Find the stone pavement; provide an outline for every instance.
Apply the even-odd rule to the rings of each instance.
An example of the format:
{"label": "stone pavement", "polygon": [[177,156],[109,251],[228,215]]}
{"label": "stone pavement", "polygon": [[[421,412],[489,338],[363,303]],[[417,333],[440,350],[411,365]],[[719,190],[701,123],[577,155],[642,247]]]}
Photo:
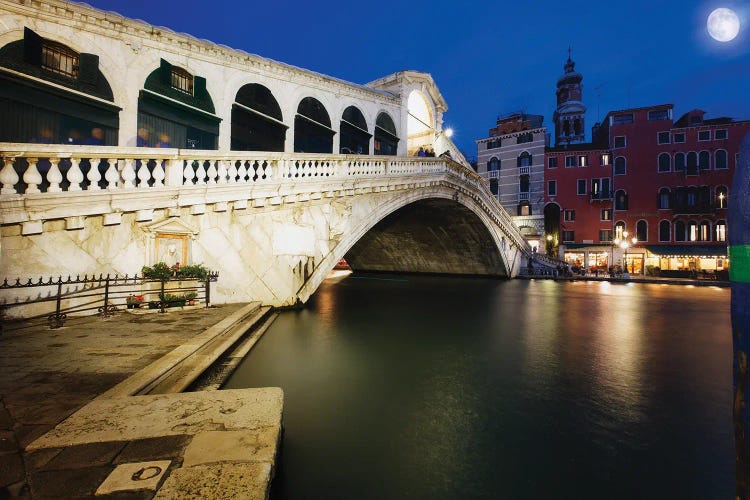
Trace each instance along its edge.
{"label": "stone pavement", "polygon": [[[194,423],[186,405],[200,414],[229,391],[130,397],[91,402],[114,386],[242,308],[245,304],[230,304],[207,309],[171,310],[166,314],[137,314],[121,312],[108,319],[93,317],[68,319],[64,328],[52,330],[43,325],[5,332],[0,336],[0,498],[63,498],[92,496],[115,468],[125,463],[152,462],[123,472],[128,479],[142,480],[144,489],[121,491],[110,485],[99,491],[112,498],[152,498],[156,492],[156,483],[182,465],[184,453],[202,442],[191,444],[196,432],[240,431],[246,427],[235,425],[227,415],[242,414],[242,404],[226,401],[223,407],[226,413],[188,433],[183,428]],[[101,419],[126,420],[139,429],[148,428],[152,430],[111,436],[97,436],[95,431],[102,430],[103,422],[91,422],[85,434],[91,436],[75,442],[40,440],[41,446],[24,451],[33,442],[75,413],[66,423],[80,421],[79,414],[95,415]],[[275,454],[280,426],[280,415],[279,426],[253,437],[264,442],[251,449],[264,455],[265,462],[246,467],[243,474],[268,479],[268,454]],[[257,398],[269,400],[281,413],[280,389],[257,393]],[[166,494],[187,474],[184,470],[172,475],[163,486]],[[162,426],[146,425],[150,420],[160,422]],[[50,433],[60,437],[66,432],[63,424],[61,432]],[[235,474],[230,467],[222,474]],[[155,401],[164,401],[161,409]]]}

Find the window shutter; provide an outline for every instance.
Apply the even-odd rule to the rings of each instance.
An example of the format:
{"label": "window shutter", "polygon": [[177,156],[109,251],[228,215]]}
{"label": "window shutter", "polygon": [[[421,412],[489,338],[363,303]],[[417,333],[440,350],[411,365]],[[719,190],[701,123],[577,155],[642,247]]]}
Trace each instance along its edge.
{"label": "window shutter", "polygon": [[167,86],[171,86],[171,81],[172,65],[165,60],[161,58],[160,65],[160,75],[161,83]]}
{"label": "window shutter", "polygon": [[79,54],[79,69],[78,78],[81,83],[89,84],[95,86],[98,82],[98,68],[99,56],[94,54],[84,53]]}
{"label": "window shutter", "polygon": [[199,99],[204,99],[207,93],[206,84],[206,80],[204,77],[194,76],[194,96]]}
{"label": "window shutter", "polygon": [[24,60],[28,63],[37,66],[41,66],[42,60],[42,50],[43,38],[27,27],[24,27]]}

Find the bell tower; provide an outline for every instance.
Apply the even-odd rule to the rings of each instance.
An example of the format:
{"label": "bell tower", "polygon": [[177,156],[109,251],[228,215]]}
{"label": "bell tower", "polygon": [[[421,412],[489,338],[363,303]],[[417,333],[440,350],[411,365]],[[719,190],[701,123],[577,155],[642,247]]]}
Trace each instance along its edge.
{"label": "bell tower", "polygon": [[582,101],[582,75],[575,71],[575,64],[571,57],[571,48],[568,49],[569,56],[564,67],[564,74],[558,79],[556,92],[557,102],[557,107],[554,113],[553,118],[555,125],[555,146],[561,146],[567,144],[585,143],[585,132],[584,122],[586,109]]}

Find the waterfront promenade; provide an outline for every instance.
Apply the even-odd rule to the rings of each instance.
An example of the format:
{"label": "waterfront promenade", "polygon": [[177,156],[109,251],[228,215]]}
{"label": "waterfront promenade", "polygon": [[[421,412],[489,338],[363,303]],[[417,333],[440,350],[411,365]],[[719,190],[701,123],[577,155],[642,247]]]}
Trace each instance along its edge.
{"label": "waterfront promenade", "polygon": [[[52,330],[43,325],[16,329],[24,323],[6,324],[0,339],[0,498],[60,498],[85,497],[104,492],[115,498],[174,497],[178,488],[200,495],[201,489],[185,477],[185,471],[193,471],[201,482],[218,484],[216,474],[222,475],[227,497],[247,490],[231,488],[255,483],[258,494],[262,495],[270,478],[280,428],[267,433],[241,431],[226,417],[209,415],[210,411],[202,407],[203,418],[193,419],[191,431],[180,419],[204,403],[211,405],[216,402],[226,412],[246,417],[246,427],[259,419],[245,413],[254,411],[226,398],[232,391],[121,397],[107,397],[116,387],[127,386],[127,381],[194,342],[217,324],[247,308],[247,304],[231,304],[207,309],[201,308],[170,311],[166,314],[121,311],[106,320],[94,316],[69,319],[63,328]],[[211,468],[204,466],[202,448],[210,441],[219,454],[233,454],[237,449],[221,449],[224,441],[251,442],[252,457],[234,457],[234,463],[242,463],[242,467]],[[114,484],[101,489],[102,484],[118,466],[125,464],[139,464],[127,470],[126,486]],[[247,390],[258,400],[279,400],[270,418],[280,418],[280,391]],[[58,430],[38,440],[66,419],[73,424]],[[176,408],[182,408],[179,416],[168,416]],[[137,477],[140,482],[134,486],[130,477]]]}

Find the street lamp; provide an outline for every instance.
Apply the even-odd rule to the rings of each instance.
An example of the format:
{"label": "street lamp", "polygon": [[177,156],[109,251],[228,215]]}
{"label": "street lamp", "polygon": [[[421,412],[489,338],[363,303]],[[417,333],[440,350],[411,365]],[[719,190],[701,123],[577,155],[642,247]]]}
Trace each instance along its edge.
{"label": "street lamp", "polygon": [[625,271],[625,273],[629,274],[629,271],[627,261],[627,250],[631,245],[635,245],[638,241],[636,236],[629,239],[628,238],[629,233],[626,231],[622,231],[622,237],[617,236],[613,242],[615,246],[618,246],[624,250],[623,260],[623,264]]}

